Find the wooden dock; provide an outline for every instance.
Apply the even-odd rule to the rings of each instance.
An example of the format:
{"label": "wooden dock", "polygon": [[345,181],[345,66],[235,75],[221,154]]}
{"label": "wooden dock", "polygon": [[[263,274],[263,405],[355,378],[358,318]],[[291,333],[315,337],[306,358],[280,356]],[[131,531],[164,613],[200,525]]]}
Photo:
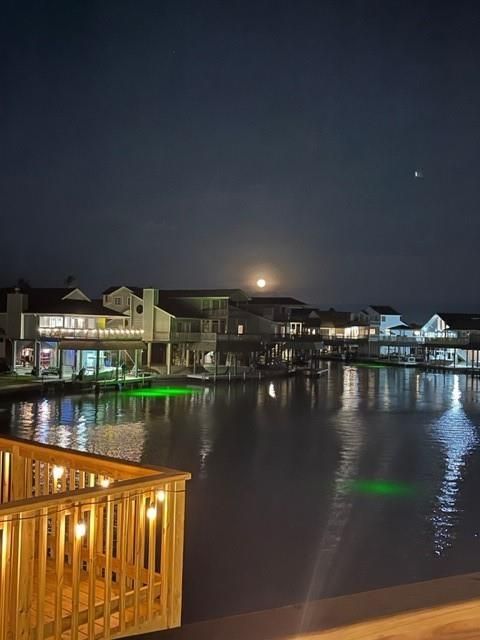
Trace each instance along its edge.
{"label": "wooden dock", "polygon": [[0,438],[0,640],[27,639],[31,640],[122,637],[142,631],[171,628],[180,625],[181,609],[185,494],[185,483],[190,474],[164,468],[148,467],[10,438]]}
{"label": "wooden dock", "polygon": [[348,640],[480,640],[480,573],[458,576],[376,590],[274,609],[191,624],[175,630],[139,636],[138,640]]}

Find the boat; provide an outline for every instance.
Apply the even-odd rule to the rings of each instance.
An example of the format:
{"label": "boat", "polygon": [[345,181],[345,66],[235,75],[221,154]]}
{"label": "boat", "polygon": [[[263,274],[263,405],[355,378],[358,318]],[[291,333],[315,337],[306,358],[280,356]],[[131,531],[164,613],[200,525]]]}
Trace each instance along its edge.
{"label": "boat", "polygon": [[310,369],[304,370],[304,376],[312,378],[315,378],[320,377],[328,373],[328,369],[326,368],[324,369],[318,370]]}

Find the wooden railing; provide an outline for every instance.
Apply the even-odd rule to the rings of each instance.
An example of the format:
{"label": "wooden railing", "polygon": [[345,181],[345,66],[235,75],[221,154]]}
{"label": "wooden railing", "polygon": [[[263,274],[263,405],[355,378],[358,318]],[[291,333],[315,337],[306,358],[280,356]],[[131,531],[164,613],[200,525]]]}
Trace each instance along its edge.
{"label": "wooden railing", "polygon": [[141,631],[156,630],[180,626],[181,613],[185,487],[189,474],[168,469],[148,467],[8,438],[0,438],[0,640],[23,638],[42,640],[49,638],[114,638]]}

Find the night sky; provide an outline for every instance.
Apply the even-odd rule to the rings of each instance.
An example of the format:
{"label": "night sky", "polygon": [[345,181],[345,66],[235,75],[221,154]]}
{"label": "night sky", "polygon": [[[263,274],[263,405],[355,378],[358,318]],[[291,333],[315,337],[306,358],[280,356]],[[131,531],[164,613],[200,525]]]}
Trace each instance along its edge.
{"label": "night sky", "polygon": [[[163,287],[250,287],[261,274],[269,281],[268,293],[289,293],[325,307],[391,304],[410,314],[440,310],[479,311],[478,270],[480,171],[480,2],[340,1],[178,1],[17,1],[0,3],[0,136],[1,286],[25,277],[35,285],[61,285],[69,273],[91,294],[115,283]],[[416,169],[423,170],[423,180],[413,177]]]}

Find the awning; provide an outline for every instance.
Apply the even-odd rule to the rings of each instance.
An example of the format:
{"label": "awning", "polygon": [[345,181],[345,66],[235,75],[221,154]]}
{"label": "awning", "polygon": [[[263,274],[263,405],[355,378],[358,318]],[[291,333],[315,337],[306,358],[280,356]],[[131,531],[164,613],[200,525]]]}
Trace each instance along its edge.
{"label": "awning", "polygon": [[109,351],[132,350],[142,350],[146,348],[146,344],[142,341],[134,340],[79,340],[75,339],[69,340],[63,339],[65,340],[60,340],[58,344],[60,349],[65,350],[73,349],[76,350],[96,350]]}

